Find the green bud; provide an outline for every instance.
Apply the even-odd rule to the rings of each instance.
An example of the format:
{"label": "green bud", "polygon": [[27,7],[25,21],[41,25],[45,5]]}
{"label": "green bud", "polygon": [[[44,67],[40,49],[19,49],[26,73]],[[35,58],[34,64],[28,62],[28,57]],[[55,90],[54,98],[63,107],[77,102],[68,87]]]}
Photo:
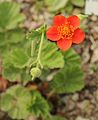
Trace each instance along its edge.
{"label": "green bud", "polygon": [[40,76],[41,74],[41,70],[39,68],[35,67],[36,68],[32,68],[30,72],[32,77],[32,79],[33,79]]}

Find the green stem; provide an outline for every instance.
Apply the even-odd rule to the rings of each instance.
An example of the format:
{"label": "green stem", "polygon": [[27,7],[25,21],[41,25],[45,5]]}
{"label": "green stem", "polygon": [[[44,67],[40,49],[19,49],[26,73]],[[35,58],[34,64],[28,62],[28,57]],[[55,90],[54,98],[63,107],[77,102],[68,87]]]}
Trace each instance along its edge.
{"label": "green stem", "polygon": [[35,45],[35,41],[32,41],[31,46],[31,57],[33,57],[34,53]]}
{"label": "green stem", "polygon": [[40,60],[41,56],[42,44],[43,44],[44,36],[44,32],[42,32],[41,41],[39,47],[38,55],[37,60],[37,67],[39,67],[39,65],[42,67]]}

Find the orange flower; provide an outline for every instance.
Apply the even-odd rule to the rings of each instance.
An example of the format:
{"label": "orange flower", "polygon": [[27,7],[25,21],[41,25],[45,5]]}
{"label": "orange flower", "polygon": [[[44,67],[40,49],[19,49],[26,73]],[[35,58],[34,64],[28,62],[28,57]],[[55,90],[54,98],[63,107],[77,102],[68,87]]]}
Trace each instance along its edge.
{"label": "orange flower", "polygon": [[74,15],[67,18],[65,18],[65,17],[61,15],[58,15],[54,17],[53,22],[53,26],[48,29],[46,33],[47,38],[51,40],[52,41],[57,42],[57,46],[62,50],[65,51],[69,49],[71,47],[72,43],[78,44],[82,42],[83,41],[85,37],[85,33],[79,28],[80,23],[80,19],[76,16]]}

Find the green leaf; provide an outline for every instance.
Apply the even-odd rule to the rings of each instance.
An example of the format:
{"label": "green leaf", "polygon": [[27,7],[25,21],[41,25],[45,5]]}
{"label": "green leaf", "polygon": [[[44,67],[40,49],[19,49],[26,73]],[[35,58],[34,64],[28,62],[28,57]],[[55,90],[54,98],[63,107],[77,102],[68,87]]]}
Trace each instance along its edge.
{"label": "green leaf", "polygon": [[73,93],[77,91],[80,91],[84,86],[84,80],[83,82],[84,77],[84,73],[79,67],[75,66],[71,67],[66,67],[65,65],[65,68],[58,72],[54,77],[50,84],[50,88],[52,88],[55,92],[60,93]]}
{"label": "green leaf", "polygon": [[20,75],[21,73],[21,80],[25,86],[29,81],[33,80],[32,79],[30,73],[30,71],[26,68],[27,69],[22,69]]}
{"label": "green leaf", "polygon": [[[4,95],[2,97],[0,96],[0,109],[2,109],[3,111],[9,111],[12,108],[12,99],[13,99],[13,96],[9,94]],[[3,98],[2,97],[3,97]],[[10,102],[9,102],[10,101]]]}
{"label": "green leaf", "polygon": [[43,25],[41,26],[35,30],[33,30],[26,35],[27,40],[32,40],[30,41],[36,40],[37,42],[40,38],[41,40],[41,35],[43,31],[46,31],[47,26],[45,25]]}
{"label": "green leaf", "polygon": [[0,33],[0,47],[6,43],[5,40],[5,33]]}
{"label": "green leaf", "polygon": [[72,4],[78,7],[84,7],[85,1],[83,0],[71,0]]}
{"label": "green leaf", "polygon": [[[7,42],[13,43],[17,43],[23,41],[25,37],[25,35],[22,29],[16,28],[18,29],[15,29],[11,31],[8,32],[7,40],[10,40]],[[7,33],[6,34],[7,36]]]}
{"label": "green leaf", "polygon": [[63,57],[60,51],[58,51],[58,49],[55,43],[51,42],[46,39],[45,38],[42,51],[41,56],[41,62],[44,68],[52,68],[50,69],[57,68],[63,68],[64,64],[64,62]]}
{"label": "green leaf", "polygon": [[0,46],[5,46],[6,44],[13,43],[17,43],[23,41],[25,37],[25,35],[22,29],[17,28],[17,29],[12,30],[2,33],[0,33]]}
{"label": "green leaf", "polygon": [[62,8],[65,8],[63,7],[67,4],[68,0],[61,0],[63,1],[57,0],[53,0],[55,1],[49,0],[44,1],[46,2],[46,5],[49,5],[49,10],[53,12],[54,12]]}
{"label": "green leaf", "polygon": [[25,36],[22,30],[20,29],[15,29],[4,33],[0,33],[0,46],[3,46],[10,43],[17,43],[23,41]]}
{"label": "green leaf", "polygon": [[[63,68],[64,64],[63,56],[61,52],[59,51],[58,50],[58,49],[55,43],[51,42],[45,38],[43,42],[41,53],[40,61],[43,67],[43,68],[47,69],[48,68],[52,69],[55,68]],[[39,46],[40,42],[39,44],[40,40],[34,40],[36,41],[32,41],[36,43],[34,46],[35,47],[33,52],[32,63],[36,63],[37,58],[38,54]],[[32,47],[31,46],[30,44],[28,48]],[[28,55],[30,52],[29,50],[29,52]],[[40,39],[40,35],[39,38]]]}
{"label": "green leaf", "polygon": [[69,51],[63,52],[65,64],[66,68],[67,67],[80,66],[81,68],[81,60],[80,56],[76,53],[74,49],[70,48],[72,49],[67,50]]}
{"label": "green leaf", "polygon": [[[59,50],[58,52],[58,49],[55,43],[51,42],[46,39],[44,39],[44,42],[42,47],[41,56],[40,60],[43,67],[43,68],[47,69],[48,68],[52,69],[55,68],[62,68],[64,66],[64,62],[62,54]],[[33,61],[36,61],[38,52],[38,44],[37,47],[36,47],[33,59]]]}
{"label": "green leaf", "polygon": [[48,1],[45,0],[45,3],[46,5],[50,6],[54,3],[51,3],[54,1],[50,0],[46,0]]}
{"label": "green leaf", "polygon": [[21,78],[20,71],[21,73],[20,69],[14,67],[11,62],[11,58],[8,54],[4,57],[3,64],[3,72],[2,73],[3,77],[12,82],[19,81],[20,81]]}
{"label": "green leaf", "polygon": [[32,100],[30,110],[32,115],[34,115],[38,117],[43,116],[47,116],[49,114],[50,108],[47,102],[41,94],[37,91],[33,91],[31,92],[32,96]]}
{"label": "green leaf", "polygon": [[27,52],[22,52],[24,51],[19,48],[15,49],[13,51],[9,52],[4,56],[3,63],[3,77],[7,79],[12,82],[18,81],[19,82],[23,82],[24,84],[31,80],[31,77],[29,72],[30,72],[27,68],[26,66],[28,66],[29,57],[28,56],[26,53]]}
{"label": "green leaf", "polygon": [[21,73],[20,69],[18,69],[12,66],[8,66],[10,67],[5,67],[3,70],[3,74],[2,72],[3,76],[3,77],[12,82],[19,81],[21,81],[21,76],[20,71]]}
{"label": "green leaf", "polygon": [[[28,70],[26,66],[26,68],[23,68],[23,64],[20,64],[22,65],[19,64],[24,62],[21,62],[21,58],[15,54],[14,55],[15,55],[13,59],[13,56],[12,57],[13,53],[12,55],[10,51],[10,56],[8,52],[6,55],[5,57],[4,55],[3,64],[3,77],[7,79],[12,82],[18,81],[19,82],[23,82],[25,85],[28,81],[32,80],[31,79],[29,68]],[[17,51],[20,52],[20,49],[15,49],[13,50],[15,51],[19,50]],[[20,59],[20,60],[16,60],[19,59]],[[16,63],[13,63],[14,62]]]}
{"label": "green leaf", "polygon": [[66,6],[66,9],[65,10],[67,14],[71,14],[73,9],[74,9],[74,7],[71,3],[70,1],[69,1]]}
{"label": "green leaf", "polygon": [[16,3],[12,2],[1,2],[0,5],[0,31],[4,31],[10,29],[12,29],[18,26],[18,24],[24,20],[25,18],[26,17],[22,14],[18,12],[20,12],[20,5]]}
{"label": "green leaf", "polygon": [[13,119],[26,119],[28,117],[29,113],[28,106],[30,105],[31,101],[31,95],[29,91],[25,88],[19,85],[15,85],[17,86],[10,87],[6,92],[1,95],[1,110],[6,111],[7,111],[9,116]]}
{"label": "green leaf", "polygon": [[11,61],[13,65],[17,68],[23,68],[27,66],[28,66],[29,56],[26,54],[27,53],[20,49],[14,49],[11,54]]}
{"label": "green leaf", "polygon": [[58,116],[52,116],[50,117],[49,117],[46,119],[44,120],[66,120],[68,119]]}
{"label": "green leaf", "polygon": [[0,46],[0,58],[4,58],[2,57],[5,56],[8,51],[8,46],[6,45],[4,46]]}

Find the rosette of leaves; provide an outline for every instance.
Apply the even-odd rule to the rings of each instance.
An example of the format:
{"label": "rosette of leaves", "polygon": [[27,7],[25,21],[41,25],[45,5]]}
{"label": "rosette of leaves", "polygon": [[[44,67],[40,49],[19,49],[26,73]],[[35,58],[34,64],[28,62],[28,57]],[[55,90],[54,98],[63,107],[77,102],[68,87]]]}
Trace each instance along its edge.
{"label": "rosette of leaves", "polygon": [[23,41],[25,36],[24,31],[19,27],[20,23],[24,21],[25,17],[21,12],[20,14],[20,5],[14,2],[1,2],[0,5],[0,56],[2,56],[11,49],[11,47]]}
{"label": "rosette of leaves", "polygon": [[32,91],[28,91],[28,89],[20,85],[16,85],[14,86],[9,88],[5,93],[1,94],[0,109],[8,113],[9,116],[13,119],[26,119],[28,117],[33,115],[34,116],[39,117],[45,115],[43,116],[47,116],[49,114],[50,110],[49,106],[47,102],[39,92],[34,90],[35,91],[30,92]]}

